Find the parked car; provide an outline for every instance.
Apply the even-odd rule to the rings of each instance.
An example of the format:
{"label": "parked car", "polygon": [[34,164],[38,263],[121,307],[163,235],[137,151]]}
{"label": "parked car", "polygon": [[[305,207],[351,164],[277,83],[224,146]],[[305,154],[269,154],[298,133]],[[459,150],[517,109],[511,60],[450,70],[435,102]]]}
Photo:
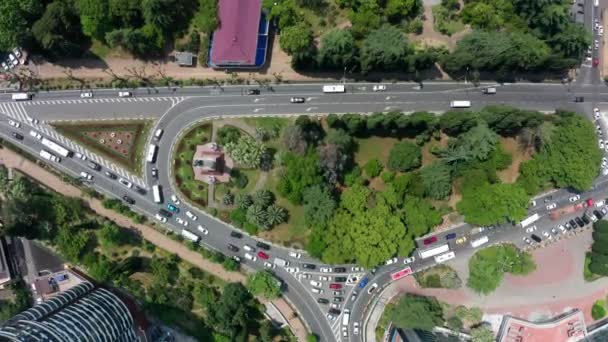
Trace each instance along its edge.
{"label": "parked car", "polygon": [[179,224],[186,226],[188,226],[189,223],[181,218],[177,217],[176,220]]}
{"label": "parked car", "polygon": [[457,234],[455,233],[450,233],[446,235],[445,238],[446,240],[450,240],[456,238]]}
{"label": "parked car", "polygon": [[191,212],[190,211],[186,211],[186,216],[192,220],[193,221],[195,221],[199,218]]}
{"label": "parked car", "polygon": [[329,300],[325,298],[317,298],[317,303],[327,305],[325,304],[329,304]]}
{"label": "parked car", "polygon": [[346,282],[347,278],[345,277],[341,277],[337,276],[339,277],[334,277],[334,281],[339,282]]}
{"label": "parked car", "polygon": [[292,252],[294,251],[290,252],[289,253],[288,255],[293,258],[300,259],[301,257],[301,253],[297,252]]}
{"label": "parked car", "polygon": [[130,197],[126,195],[125,194],[122,198],[124,201],[132,205],[135,204],[135,200]]}
{"label": "parked car", "polygon": [[325,273],[331,273],[332,271],[333,270],[329,267],[321,267],[320,270],[320,272]]}
{"label": "parked car", "polygon": [[404,264],[410,264],[414,262],[416,258],[414,257],[408,257],[410,258],[405,258],[404,260]]}
{"label": "parked car", "polygon": [[580,195],[576,195],[569,197],[569,201],[571,202],[575,202],[579,200],[580,200]]}
{"label": "parked car", "polygon": [[117,179],[117,175],[114,174],[108,171],[105,171],[104,173],[108,178],[113,179]]}
{"label": "parked car", "polygon": [[557,204],[556,203],[552,203],[546,206],[547,211],[548,210],[552,210],[556,208],[557,206]]}
{"label": "parked car", "polygon": [[177,197],[176,198],[176,194],[175,196],[174,194],[170,196],[171,200],[175,205],[179,205],[181,203]]}
{"label": "parked car", "polygon": [[346,268],[342,267],[335,267],[334,270],[335,273],[345,273],[347,271]]}
{"label": "parked car", "polygon": [[231,231],[230,236],[234,238],[241,239],[243,236],[243,234],[239,232],[235,231]]}
{"label": "parked car", "polygon": [[236,246],[232,244],[228,244],[227,247],[230,251],[234,252],[238,252],[239,250],[240,249]]}
{"label": "parked car", "polygon": [[301,264],[303,268],[313,270],[316,268],[316,265],[308,263],[303,263]]}
{"label": "parked car", "polygon": [[333,283],[329,285],[330,290],[331,289],[335,289],[338,290],[342,288],[342,285],[337,283]]}
{"label": "parked car", "polygon": [[23,140],[24,138],[25,137],[21,134],[16,132],[11,132],[11,134],[15,139],[19,140]]}
{"label": "parked car", "polygon": [[259,240],[256,244],[256,246],[265,250],[270,250],[270,245],[267,244],[260,241]]}
{"label": "parked car", "polygon": [[369,287],[367,291],[369,295],[370,294],[373,293],[378,287],[378,285],[379,284],[375,283],[373,284]]}
{"label": "parked car", "polygon": [[265,253],[262,251],[258,251],[257,255],[262,259],[267,260],[269,259],[269,255]]}
{"label": "parked car", "polygon": [[393,264],[397,262],[398,258],[394,257],[396,258],[392,258],[386,261],[385,264],[385,265],[389,265]]}
{"label": "parked car", "polygon": [[177,213],[179,212],[179,208],[178,208],[172,204],[170,202],[168,205],[167,203],[167,208],[172,212]]}
{"label": "parked car", "polygon": [[540,237],[534,234],[532,234],[531,237],[531,239],[538,243],[539,243],[543,240]]}
{"label": "parked car", "polygon": [[427,238],[423,240],[424,245],[429,245],[436,242],[437,241],[437,237],[436,236],[432,236],[432,237]]}
{"label": "parked car", "polygon": [[208,235],[209,233],[209,231],[207,229],[200,225],[198,225],[197,228],[197,230],[201,232],[204,235]]}
{"label": "parked car", "polygon": [[16,128],[20,128],[21,126],[21,124],[20,123],[9,119],[8,121],[9,125],[14,127]]}

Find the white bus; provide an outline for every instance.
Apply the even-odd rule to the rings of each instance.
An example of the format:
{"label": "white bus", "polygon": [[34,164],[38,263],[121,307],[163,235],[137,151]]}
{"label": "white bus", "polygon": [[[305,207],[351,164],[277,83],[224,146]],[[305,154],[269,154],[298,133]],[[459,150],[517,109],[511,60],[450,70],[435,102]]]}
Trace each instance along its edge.
{"label": "white bus", "polygon": [[17,101],[26,101],[31,100],[31,95],[27,93],[14,93],[16,94],[12,94],[12,100]]}
{"label": "white bus", "polygon": [[458,100],[454,101],[451,101],[450,103],[450,107],[453,108],[467,108],[471,107],[471,102],[469,101],[463,101]]}
{"label": "white bus", "polygon": [[489,240],[488,236],[483,236],[479,238],[471,241],[470,244],[473,248],[479,247],[480,246],[488,242]]}
{"label": "white bus", "polygon": [[154,163],[155,162],[157,149],[157,145],[151,144],[150,143],[147,153],[147,162],[152,163]]}
{"label": "white bus", "polygon": [[182,229],[181,234],[183,237],[187,239],[196,243],[199,242],[200,238],[200,237],[193,233],[185,229]]}
{"label": "white bus", "polygon": [[449,251],[449,244],[445,244],[440,246],[425,250],[419,252],[420,257],[424,259],[438,255]]}
{"label": "white bus", "polygon": [[48,139],[43,137],[41,140],[42,144],[58,154],[64,157],[68,157],[73,153],[62,146]]}
{"label": "white bus", "polygon": [[536,214],[532,215],[529,217],[523,220],[518,224],[523,228],[533,223],[539,219],[540,219],[540,217],[537,212]]}
{"label": "white bus", "polygon": [[348,326],[349,323],[350,313],[349,309],[345,309],[342,318],[342,325],[344,326]]}
{"label": "white bus", "polygon": [[450,252],[436,256],[435,257],[435,262],[440,263],[442,263],[451,259],[455,258],[455,253],[453,252]]}
{"label": "white bus", "polygon": [[323,88],[323,92],[326,93],[344,93],[345,91],[345,86],[343,85],[324,85]]}
{"label": "white bus", "polygon": [[154,200],[155,203],[162,203],[162,195],[160,185],[154,185],[152,188],[153,192]]}

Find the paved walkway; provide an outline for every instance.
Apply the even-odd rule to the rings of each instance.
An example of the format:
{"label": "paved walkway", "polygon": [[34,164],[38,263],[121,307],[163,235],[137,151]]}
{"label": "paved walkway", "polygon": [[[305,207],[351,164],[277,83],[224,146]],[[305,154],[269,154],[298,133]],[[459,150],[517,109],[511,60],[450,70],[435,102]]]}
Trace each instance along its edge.
{"label": "paved walkway", "polygon": [[[66,196],[82,198],[96,213],[113,221],[120,226],[138,230],[144,238],[158,247],[176,254],[182,259],[226,281],[233,282],[244,282],[247,278],[240,272],[228,272],[220,265],[203,258],[199,253],[190,250],[184,245],[171,239],[157,230],[149,226],[135,223],[128,218],[104,207],[99,200],[84,196],[81,190],[62,181],[59,177],[7,148],[1,148],[0,153],[0,163],[9,168],[15,168],[51,189]],[[285,299],[281,298],[271,301],[287,319],[294,334],[299,341],[305,341],[307,334],[307,329],[302,321]]]}

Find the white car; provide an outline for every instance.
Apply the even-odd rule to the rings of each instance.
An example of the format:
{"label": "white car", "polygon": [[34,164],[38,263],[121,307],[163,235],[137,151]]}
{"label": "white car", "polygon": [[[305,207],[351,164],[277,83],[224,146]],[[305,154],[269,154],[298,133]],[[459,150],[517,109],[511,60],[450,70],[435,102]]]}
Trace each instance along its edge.
{"label": "white car", "polygon": [[10,69],[7,63],[6,62],[2,62],[1,64],[3,69],[5,70],[3,71],[9,71]]}
{"label": "white car", "polygon": [[599,42],[596,38],[596,40],[594,40],[594,49],[597,50],[599,49]]}
{"label": "white car", "polygon": [[199,218],[191,212],[190,211],[186,211],[186,216],[192,220],[193,221],[195,221]]}
{"label": "white car", "polygon": [[386,91],[387,88],[386,85],[374,85],[373,87],[373,91],[375,92]]}
{"label": "white car", "polygon": [[404,260],[404,264],[409,264],[414,262],[415,261],[415,257],[410,257],[405,259]]}
{"label": "white car", "polygon": [[603,26],[599,26],[599,36],[603,36],[603,30],[604,32],[603,27]]}
{"label": "white car", "polygon": [[21,58],[22,54],[20,49],[19,47],[15,47],[12,52],[17,58]]}
{"label": "white car", "polygon": [[566,233],[567,231],[564,225],[559,225],[558,228],[562,233]]}
{"label": "white car", "polygon": [[355,335],[359,335],[359,324],[360,323],[356,322],[354,323],[353,324],[353,334]]}
{"label": "white car", "polygon": [[90,174],[86,172],[82,171],[81,173],[80,171],[80,176],[85,179],[89,180],[89,181],[93,179],[93,176]]}
{"label": "white car", "polygon": [[319,281],[311,280],[310,280],[309,284],[315,287],[322,287],[323,285],[323,283]]}
{"label": "white car", "polygon": [[263,266],[267,268],[273,269],[276,268],[276,265],[269,262],[264,262]]}
{"label": "white car", "polygon": [[375,283],[373,284],[368,288],[367,293],[370,294],[372,293],[377,289],[378,285],[379,284]]}
{"label": "white car", "polygon": [[580,195],[576,195],[569,197],[569,201],[571,202],[575,202],[579,200],[580,200]]}
{"label": "white car", "polygon": [[75,155],[75,157],[84,161],[86,161],[88,159],[86,155],[82,154],[83,153],[76,152]]}
{"label": "white car", "polygon": [[181,218],[177,217],[176,220],[179,224],[186,226],[188,226],[188,222],[184,220]]}
{"label": "white car", "polygon": [[531,233],[537,230],[537,227],[535,226],[530,226],[532,227],[528,227],[526,230],[526,233]]}
{"label": "white car", "polygon": [[[311,277],[311,275],[307,273],[303,273],[299,275],[299,278],[302,279],[310,279]],[[291,273],[296,273],[294,272],[290,272],[289,268],[286,268],[287,271]]]}
{"label": "white car", "polygon": [[17,66],[19,63],[19,61],[17,57],[15,57],[12,53],[8,53],[10,54],[8,55],[10,60],[10,62],[13,66]]}
{"label": "white car", "polygon": [[557,207],[556,203],[551,203],[547,205],[546,208],[548,210],[552,210],[556,208]]}
{"label": "white car", "polygon": [[179,205],[181,203],[176,196],[177,195],[171,195],[171,197],[170,197],[172,201],[175,205]]}
{"label": "white car", "polygon": [[289,256],[293,258],[300,259],[301,257],[301,253],[295,252],[289,252]]}
{"label": "white car", "polygon": [[352,267],[351,270],[353,272],[363,272],[364,270],[364,268],[360,267]]}
{"label": "white car", "polygon": [[126,187],[128,188],[132,188],[133,184],[129,181],[123,178],[120,178],[119,180],[119,184],[120,183]]}
{"label": "white car", "polygon": [[236,256],[232,256],[232,257],[235,261],[239,263],[241,262],[241,258],[240,257],[235,255]]}
{"label": "white car", "polygon": [[31,117],[27,116],[27,120],[32,124],[38,124],[39,122],[39,120]]}
{"label": "white car", "polygon": [[32,130],[29,132],[30,136],[31,136],[39,140],[42,139],[42,135],[39,133],[33,130]]}
{"label": "white car", "polygon": [[329,281],[329,277],[327,276],[319,276],[319,279],[322,281]]}
{"label": "white car", "polygon": [[9,119],[8,121],[9,125],[14,127],[16,128],[20,128],[21,126],[21,124],[20,123]]}
{"label": "white car", "polygon": [[552,236],[546,231],[545,230],[542,234],[545,238],[550,239],[552,239]]}
{"label": "white car", "polygon": [[551,232],[553,235],[558,235],[559,231],[554,228],[553,229],[552,227]]}
{"label": "white car", "polygon": [[127,97],[131,97],[132,96],[131,92],[127,91],[120,91],[118,94],[119,97],[123,98]]}
{"label": "white car", "polygon": [[601,138],[600,140],[599,138],[598,143],[600,149],[604,149],[605,147],[604,142]]}
{"label": "white car", "polygon": [[395,257],[395,258],[390,259],[385,262],[385,265],[389,265],[393,264],[397,262],[398,258]]}
{"label": "white car", "polygon": [[345,338],[349,337],[348,336],[348,331],[346,326],[342,326],[342,336]]}
{"label": "white car", "polygon": [[251,261],[255,261],[253,262],[257,261],[257,257],[248,253],[245,253],[244,255],[246,259],[250,260]]}
{"label": "white car", "polygon": [[[297,267],[286,267],[288,268],[284,268],[290,273],[295,273],[299,272],[299,268]],[[302,276],[306,279],[310,278],[310,274],[305,274]]]}
{"label": "white car", "polygon": [[93,98],[93,93],[91,92],[82,92],[80,95],[81,98]]}
{"label": "white car", "polygon": [[320,272],[325,273],[330,273],[332,272],[332,268],[326,267],[321,267],[320,270]]}
{"label": "white car", "polygon": [[204,235],[208,235],[209,233],[209,231],[205,228],[200,225],[198,225],[197,229]]}
{"label": "white car", "polygon": [[157,220],[163,223],[166,223],[167,222],[167,218],[160,215],[161,214],[156,214],[155,217]]}
{"label": "white car", "polygon": [[316,294],[322,294],[324,292],[323,289],[316,288],[312,288],[311,291]]}

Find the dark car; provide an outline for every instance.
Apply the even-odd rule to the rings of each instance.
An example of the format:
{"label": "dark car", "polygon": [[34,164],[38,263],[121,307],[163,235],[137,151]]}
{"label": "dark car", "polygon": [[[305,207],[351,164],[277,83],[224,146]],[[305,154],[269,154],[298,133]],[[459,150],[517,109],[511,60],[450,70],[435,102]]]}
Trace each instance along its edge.
{"label": "dark car", "polygon": [[87,164],[88,167],[96,171],[100,170],[101,168],[102,167],[98,164],[92,161],[88,161]]}
{"label": "dark car", "polygon": [[445,240],[448,240],[456,238],[457,233],[456,235],[456,233],[451,233],[447,234],[445,238],[447,239]]}
{"label": "dark car", "polygon": [[337,309],[331,308],[328,312],[333,315],[340,315],[341,311]]}
{"label": "dark car", "polygon": [[126,195],[125,194],[122,198],[124,201],[130,204],[134,204],[135,202],[135,200],[134,200],[128,196]]}
{"label": "dark car", "polygon": [[570,229],[569,227],[570,231],[572,229],[576,229],[577,225],[578,224],[574,221],[576,220],[571,220],[569,221]]}
{"label": "dark car", "polygon": [[344,300],[344,298],[342,297],[333,297],[333,302],[338,303],[345,301]]}
{"label": "dark car", "polygon": [[577,223],[579,227],[584,227],[585,224],[584,223],[581,219],[582,218],[577,217],[574,219],[576,223]]}
{"label": "dark car", "polygon": [[583,220],[584,224],[590,224],[591,222],[589,218],[585,215],[584,215],[580,218]]}
{"label": "dark car", "polygon": [[105,171],[104,173],[108,178],[113,179],[117,179],[117,175],[108,171]]}
{"label": "dark car", "polygon": [[593,213],[598,219],[602,219],[602,218],[604,215],[600,212],[598,210],[594,210]]}
{"label": "dark car", "polygon": [[423,240],[424,245],[429,245],[437,241],[437,237],[435,236],[433,236]]}
{"label": "dark car", "polygon": [[578,97],[575,97],[575,102],[584,102],[584,97],[580,96],[576,96]]}
{"label": "dark car", "polygon": [[142,195],[144,195],[148,192],[145,189],[138,186],[135,187],[137,192]]}
{"label": "dark car", "polygon": [[23,140],[23,138],[24,138],[22,134],[15,132],[11,132],[11,134],[15,139],[19,140]]}
{"label": "dark car", "polygon": [[291,103],[303,103],[305,102],[305,98],[301,97],[292,97],[290,100]]}
{"label": "dark car", "polygon": [[342,267],[335,267],[334,270],[335,273],[345,273],[347,271],[346,268]]}
{"label": "dark car", "polygon": [[243,236],[243,234],[239,232],[235,231],[231,231],[230,235],[231,237],[241,239]]}
{"label": "dark car", "polygon": [[161,208],[158,213],[162,216],[169,218],[173,217],[172,216],[172,213],[166,210]]}
{"label": "dark car", "polygon": [[258,95],[260,94],[260,90],[258,89],[249,89],[247,93],[249,95]]}
{"label": "dark car", "polygon": [[539,243],[543,240],[540,237],[534,234],[531,235],[532,240],[533,240],[538,243]]}
{"label": "dark car", "polygon": [[329,302],[329,300],[325,298],[317,298],[317,303],[322,304],[328,304]]}
{"label": "dark car", "polygon": [[307,263],[303,263],[302,266],[303,268],[312,270],[316,269],[316,265]]}
{"label": "dark car", "polygon": [[342,282],[340,283],[346,282],[347,278],[345,277],[335,277],[334,280],[336,282]]}
{"label": "dark car", "polygon": [[230,251],[234,252],[238,252],[239,250],[240,249],[236,246],[232,244],[228,244],[227,247]]}
{"label": "dark car", "polygon": [[270,250],[270,245],[266,244],[267,243],[259,242],[259,240],[256,244],[256,246],[265,250]]}

